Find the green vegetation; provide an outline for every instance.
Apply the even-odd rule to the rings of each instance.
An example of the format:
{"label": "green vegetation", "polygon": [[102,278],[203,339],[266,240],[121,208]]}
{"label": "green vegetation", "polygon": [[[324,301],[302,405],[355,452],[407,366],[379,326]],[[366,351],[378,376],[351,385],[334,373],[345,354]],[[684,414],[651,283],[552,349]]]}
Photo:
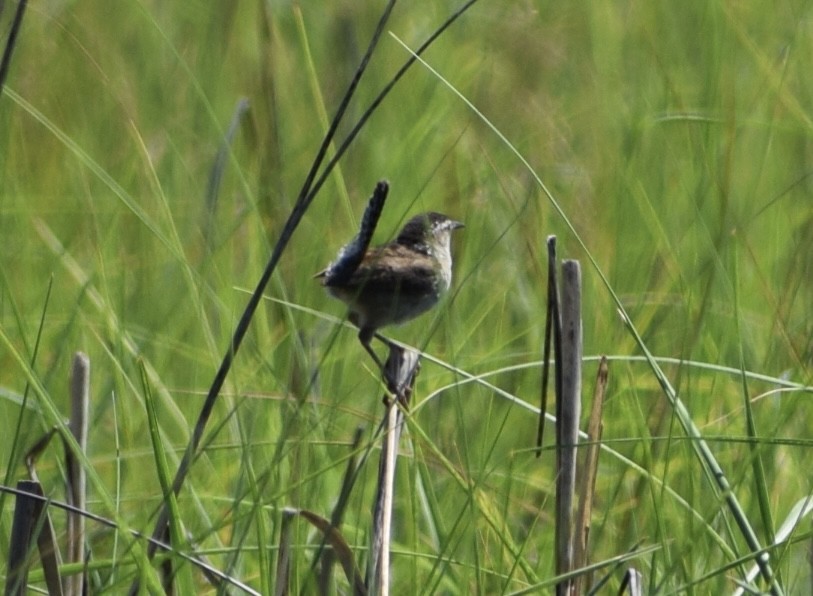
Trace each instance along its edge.
{"label": "green vegetation", "polygon": [[[312,278],[353,235],[375,181],[386,177],[392,188],[374,241],[383,243],[413,213],[437,209],[467,224],[456,239],[453,295],[444,305],[387,335],[426,350],[399,465],[393,535],[393,593],[493,593],[553,590],[553,449],[534,456],[546,295],[545,236],[556,233],[561,257],[581,260],[584,284],[585,400],[590,398],[598,355],[611,358],[602,452],[596,490],[590,557],[614,589],[629,565],[639,569],[651,593],[732,591],[754,562],[725,504],[705,473],[639,346],[617,311],[616,296],[711,447],[761,543],[767,546],[796,505],[810,495],[813,331],[813,112],[812,8],[804,3],[565,3],[480,0],[425,53],[425,65],[415,64],[375,112],[307,212],[269,286],[206,430],[204,447],[177,502],[191,550],[204,554],[212,565],[263,592],[271,590],[283,507],[299,507],[329,517],[340,491],[354,430],[363,426],[366,448],[384,411],[379,378],[336,302]],[[0,343],[0,470],[11,486],[26,474],[20,457],[68,412],[67,381],[73,351],[84,350],[91,358],[90,509],[149,535],[163,497],[156,460],[175,471],[215,372],[379,17],[379,3],[115,1],[30,3],[0,107]],[[456,7],[451,2],[399,3],[337,135],[340,141],[406,59]],[[88,521],[94,588],[120,594],[142,570],[144,543]],[[807,593],[809,522],[807,518],[770,555],[785,593]],[[356,484],[341,531],[364,564],[377,462],[375,450]],[[305,523],[296,521],[291,587],[303,593],[312,589],[311,559],[320,542]],[[251,104],[234,138],[215,201],[207,200],[207,183],[240,98]],[[47,495],[63,501],[62,449],[55,441],[36,464]],[[4,573],[14,499],[0,499],[0,551]],[[11,22],[8,8],[0,17],[3,35]]]}

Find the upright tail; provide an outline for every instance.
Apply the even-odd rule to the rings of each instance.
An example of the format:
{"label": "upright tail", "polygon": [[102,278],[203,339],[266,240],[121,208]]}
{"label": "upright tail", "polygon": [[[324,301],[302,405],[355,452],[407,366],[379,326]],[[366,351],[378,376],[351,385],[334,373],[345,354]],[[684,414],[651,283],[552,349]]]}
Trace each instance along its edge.
{"label": "upright tail", "polygon": [[342,285],[353,275],[362,261],[366,253],[383,209],[384,203],[388,193],[388,183],[384,181],[379,181],[369,201],[362,219],[359,232],[352,241],[341,249],[337,258],[320,276],[324,278],[323,284],[327,286]]}

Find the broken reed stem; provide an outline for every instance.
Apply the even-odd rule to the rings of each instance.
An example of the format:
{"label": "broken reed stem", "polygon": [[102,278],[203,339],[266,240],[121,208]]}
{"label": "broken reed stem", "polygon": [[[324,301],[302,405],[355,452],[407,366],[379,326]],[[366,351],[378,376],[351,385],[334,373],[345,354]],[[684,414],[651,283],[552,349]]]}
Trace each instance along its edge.
{"label": "broken reed stem", "polygon": [[389,593],[390,575],[389,571],[392,511],[394,496],[394,483],[397,460],[397,452],[404,420],[404,412],[408,407],[414,383],[419,367],[419,353],[390,343],[390,351],[383,373],[387,383],[394,392],[394,399],[388,395],[384,397],[387,408],[384,430],[374,515],[370,561],[367,577],[369,593],[385,596]]}
{"label": "broken reed stem", "polygon": [[285,508],[282,513],[282,517],[280,531],[280,538],[278,546],[278,554],[276,568],[271,577],[276,577],[274,595],[284,594],[288,594],[291,558],[291,547],[292,541],[291,534],[292,522],[297,514],[296,510],[291,508]]}
{"label": "broken reed stem", "polygon": [[[574,570],[586,567],[588,563],[588,545],[592,507],[603,426],[602,421],[604,401],[608,379],[608,362],[606,356],[602,356],[598,369],[587,433],[588,437],[588,445],[584,456],[578,481],[579,506],[575,528],[575,541]],[[590,575],[579,575],[574,581],[574,593],[579,594],[587,593],[584,587],[590,588]]]}
{"label": "broken reed stem", "polygon": [[[556,270],[556,235],[549,235],[546,241],[548,258],[547,298],[546,321],[543,348],[542,373],[540,407],[537,436],[537,447],[536,458],[540,457],[542,453],[545,417],[547,408],[547,401],[549,380],[551,347],[555,348],[553,353],[558,355],[561,350],[561,323],[559,311],[559,301]],[[555,391],[559,391],[561,385],[560,366],[557,362],[555,369]]]}
{"label": "broken reed stem", "polygon": [[[71,413],[69,423],[69,428],[83,453],[86,452],[87,444],[89,401],[90,364],[88,356],[78,351],[74,356],[70,381]],[[84,511],[86,507],[86,472],[72,451],[68,450],[66,454],[67,482],[67,503],[78,510]],[[78,512],[69,512],[67,518],[67,544],[66,563],[84,563],[84,545],[85,517]],[[63,590],[68,595],[79,596],[83,593],[84,571],[67,576],[64,580]]]}
{"label": "broken reed stem", "polygon": [[5,591],[6,596],[28,595],[27,579],[29,568],[35,559],[31,556],[33,549],[33,544],[36,543],[44,578],[48,593],[58,596],[63,594],[59,571],[61,560],[56,540],[56,535],[47,508],[47,503],[40,482],[33,480],[21,480],[17,485],[15,508],[11,534]]}
{"label": "broken reed stem", "polygon": [[[6,596],[25,595],[27,588],[27,582],[29,566],[27,559],[31,549],[31,542],[41,514],[45,505],[39,500],[18,493],[15,505],[10,541],[5,592]],[[18,481],[17,488],[22,493],[31,493],[42,497],[42,490],[38,482],[28,480]]]}
{"label": "broken reed stem", "polygon": [[[574,540],[573,504],[576,486],[576,462],[580,413],[582,341],[581,312],[581,276],[579,263],[573,259],[562,262],[561,307],[561,322],[562,326],[561,353],[555,356],[562,366],[561,403],[557,404],[557,475],[556,498],[556,575],[566,574],[573,570]],[[569,579],[557,584],[557,594],[572,594],[573,580]]]}
{"label": "broken reed stem", "polygon": [[401,414],[396,402],[394,401],[387,407],[387,417],[383,439],[379,480],[379,496],[376,501],[374,524],[375,528],[372,555],[372,588],[371,593],[383,596],[388,595],[389,579],[389,566],[391,531],[391,524],[396,457]]}

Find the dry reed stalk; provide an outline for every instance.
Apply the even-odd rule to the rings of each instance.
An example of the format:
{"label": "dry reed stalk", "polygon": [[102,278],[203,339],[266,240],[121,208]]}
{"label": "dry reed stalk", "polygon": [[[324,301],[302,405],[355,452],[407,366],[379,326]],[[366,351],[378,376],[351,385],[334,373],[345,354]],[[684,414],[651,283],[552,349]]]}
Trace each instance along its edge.
{"label": "dry reed stalk", "polygon": [[[593,500],[603,426],[602,421],[603,407],[608,379],[608,362],[606,356],[602,356],[598,369],[587,433],[588,437],[588,445],[583,461],[578,483],[579,507],[576,522],[574,569],[586,567],[588,563],[588,556],[587,552]],[[574,590],[576,594],[585,593],[584,586],[590,587],[589,577],[580,574],[574,581]]]}
{"label": "dry reed stalk", "polygon": [[[74,356],[70,381],[71,416],[69,422],[69,428],[83,453],[86,452],[88,427],[90,364],[88,356],[78,351]],[[66,452],[67,492],[66,503],[83,512],[86,508],[87,487],[86,472],[71,450]],[[69,512],[67,518],[67,542],[66,563],[84,563],[84,548],[85,518],[81,513]],[[63,586],[66,596],[82,596],[85,576],[84,571],[65,577]]]}
{"label": "dry reed stalk", "polygon": [[394,391],[394,399],[389,396],[384,396],[387,409],[384,425],[381,459],[379,467],[378,486],[374,508],[374,520],[372,534],[370,562],[367,575],[368,593],[386,596],[389,592],[390,576],[389,572],[392,508],[394,499],[394,482],[397,459],[397,451],[404,420],[404,413],[408,408],[414,383],[419,367],[419,353],[391,344],[383,375]]}
{"label": "dry reed stalk", "polygon": [[[561,306],[562,344],[561,353],[556,355],[557,365],[561,362],[562,377],[561,399],[557,400],[557,464],[556,501],[556,575],[567,574],[573,570],[574,542],[574,500],[576,485],[577,453],[581,397],[582,326],[581,321],[581,275],[579,262],[567,259],[562,264]],[[573,578],[557,583],[557,594],[573,594]]]}

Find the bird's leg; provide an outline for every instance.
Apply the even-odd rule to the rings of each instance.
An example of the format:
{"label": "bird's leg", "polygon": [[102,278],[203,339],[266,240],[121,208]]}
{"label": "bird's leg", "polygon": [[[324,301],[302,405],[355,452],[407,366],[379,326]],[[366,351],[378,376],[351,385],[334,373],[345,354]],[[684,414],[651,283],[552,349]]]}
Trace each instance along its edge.
{"label": "bird's leg", "polygon": [[371,346],[371,339],[375,336],[389,346],[390,348],[397,347],[394,343],[376,333],[374,328],[361,328],[358,335],[360,341],[364,348],[371,356],[379,367],[383,378],[389,390],[395,392],[397,391],[397,385],[395,381],[392,377],[387,368],[374,351]]}
{"label": "bird's leg", "polygon": [[358,335],[359,340],[364,348],[369,353],[383,373],[385,369],[384,365],[372,348],[371,345],[371,340],[375,334],[375,330],[370,328],[361,328]]}

